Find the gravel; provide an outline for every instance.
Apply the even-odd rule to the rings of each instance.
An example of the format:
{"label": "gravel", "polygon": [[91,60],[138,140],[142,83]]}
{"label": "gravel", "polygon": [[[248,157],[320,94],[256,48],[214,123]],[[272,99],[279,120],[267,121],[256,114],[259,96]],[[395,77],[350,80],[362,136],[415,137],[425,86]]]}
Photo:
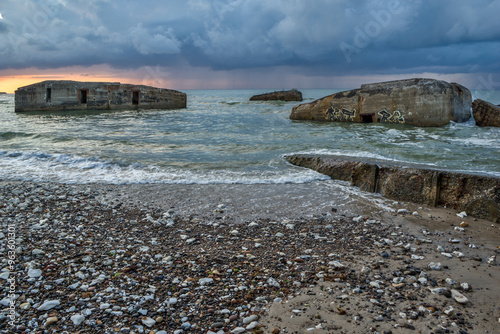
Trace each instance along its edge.
{"label": "gravel", "polygon": [[[474,329],[471,305],[477,287],[457,276],[443,279],[450,274],[448,261],[470,261],[496,267],[494,253],[477,255],[469,243],[449,241],[448,237],[424,230],[414,235],[400,225],[357,214],[337,217],[317,215],[299,219],[259,219],[235,223],[230,216],[184,214],[175,210],[125,205],[119,201],[100,201],[100,194],[89,186],[75,186],[46,183],[3,182],[0,186],[0,218],[2,234],[2,295],[6,297],[0,317],[0,333],[275,333],[284,331],[287,321],[273,319],[269,312],[301,297],[318,298],[323,295],[335,301],[324,308],[334,316],[350,317],[352,326],[369,317],[370,321],[410,330],[418,324],[425,326],[431,320],[435,322],[434,328],[451,328],[456,334]],[[323,317],[311,319],[310,330],[333,332],[336,324]],[[301,318],[309,306],[290,303],[295,309],[282,311],[284,315]],[[13,266],[9,265],[8,245],[15,243],[15,258]],[[15,323],[11,323],[9,304],[15,304]],[[213,210],[223,213],[224,205],[214,201]],[[10,291],[6,279],[15,279],[15,292]],[[15,239],[6,239],[15,225]],[[358,304],[355,309],[345,307],[350,302]],[[440,250],[453,255],[451,259],[445,258]],[[490,318],[498,319],[498,309]]]}

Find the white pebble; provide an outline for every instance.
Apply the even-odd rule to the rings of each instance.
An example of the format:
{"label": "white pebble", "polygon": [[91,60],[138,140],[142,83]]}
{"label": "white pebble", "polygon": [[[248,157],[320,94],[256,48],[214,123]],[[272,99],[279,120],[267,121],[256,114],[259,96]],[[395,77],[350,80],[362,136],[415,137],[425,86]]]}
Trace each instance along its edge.
{"label": "white pebble", "polygon": [[451,306],[449,306],[443,310],[443,314],[444,313],[449,316],[452,316],[454,313],[454,308]]}
{"label": "white pebble", "polygon": [[32,255],[43,255],[46,253],[42,250],[38,249],[34,249],[32,252]]}
{"label": "white pebble", "polygon": [[457,302],[461,304],[465,304],[468,303],[468,299],[466,297],[456,290],[452,289],[451,292],[452,296]]}
{"label": "white pebble", "polygon": [[49,310],[61,304],[59,300],[48,300],[50,301],[45,301],[43,304],[38,307],[38,310],[41,311]]}
{"label": "white pebble", "polygon": [[78,326],[79,325],[85,320],[85,316],[81,314],[76,314],[72,316],[70,318],[74,325]]}
{"label": "white pebble", "polygon": [[355,223],[356,222],[359,223],[363,221],[364,219],[364,217],[363,216],[359,216],[352,219]]}
{"label": "white pebble", "polygon": [[441,270],[442,268],[442,264],[439,262],[432,262],[430,263],[429,263],[428,267],[430,268],[428,269],[435,270]]}
{"label": "white pebble", "polygon": [[31,278],[37,278],[41,276],[42,276],[42,270],[38,269],[29,269],[28,272],[28,276]]}
{"label": "white pebble", "polygon": [[280,288],[280,284],[273,278],[271,277],[267,280],[267,284],[271,286],[271,287],[275,287]]}
{"label": "white pebble", "polygon": [[212,283],[214,282],[213,278],[202,278],[200,279],[199,280],[199,284],[203,286],[203,285],[207,285]]}
{"label": "white pebble", "polygon": [[153,325],[157,322],[155,320],[149,317],[144,317],[146,318],[143,318],[141,322],[146,326],[149,327],[155,326]]}
{"label": "white pebble", "polygon": [[247,327],[246,325],[246,330],[250,330],[254,329],[258,326],[258,322],[256,321],[251,322]]}
{"label": "white pebble", "polygon": [[336,260],[332,261],[331,260],[328,264],[331,266],[335,267],[336,268],[344,268],[345,266],[343,264]]}
{"label": "white pebble", "polygon": [[251,315],[247,317],[243,318],[243,324],[247,324],[255,321],[258,319],[258,316],[254,314],[255,315]]}

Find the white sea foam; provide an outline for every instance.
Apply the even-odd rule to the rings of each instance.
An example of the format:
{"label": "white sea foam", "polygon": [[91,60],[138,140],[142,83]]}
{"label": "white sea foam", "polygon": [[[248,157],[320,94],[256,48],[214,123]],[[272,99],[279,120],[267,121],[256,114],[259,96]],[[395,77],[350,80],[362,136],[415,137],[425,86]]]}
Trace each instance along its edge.
{"label": "white sea foam", "polygon": [[348,157],[358,158],[375,159],[384,161],[395,162],[406,162],[404,161],[370,152],[362,151],[335,150],[323,149],[311,149],[313,150],[308,150],[291,153],[286,155],[299,154],[307,154],[328,155]]}
{"label": "white sea foam", "polygon": [[290,167],[283,170],[272,169],[261,171],[209,170],[202,170],[198,171],[187,169],[134,164],[124,165],[114,162],[107,161],[92,157],[88,158],[63,154],[51,154],[36,152],[11,152],[5,151],[0,153],[0,179],[44,182],[49,181],[83,184],[94,183],[118,184],[155,183],[178,184],[269,184],[302,183],[328,179],[328,177],[308,169]]}
{"label": "white sea foam", "polygon": [[452,138],[448,139],[449,141],[466,146],[487,147],[485,148],[496,149],[500,149],[500,138],[493,138],[489,139],[479,138],[472,138],[468,137],[470,138]]}

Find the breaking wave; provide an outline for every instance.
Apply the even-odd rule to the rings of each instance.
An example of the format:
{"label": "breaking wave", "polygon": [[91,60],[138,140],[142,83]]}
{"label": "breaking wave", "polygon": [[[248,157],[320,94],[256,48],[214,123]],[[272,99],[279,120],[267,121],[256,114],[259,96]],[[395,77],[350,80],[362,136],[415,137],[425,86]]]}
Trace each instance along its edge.
{"label": "breaking wave", "polygon": [[290,166],[284,170],[271,167],[266,170],[255,171],[215,170],[198,170],[170,167],[163,167],[151,165],[131,164],[108,161],[93,157],[83,157],[65,154],[53,154],[37,152],[16,152],[2,151],[0,155],[0,178],[10,180],[44,182],[57,182],[73,184],[88,184],[92,183],[115,184],[159,183],[172,184],[269,184],[302,183],[328,179],[329,178],[311,170]]}

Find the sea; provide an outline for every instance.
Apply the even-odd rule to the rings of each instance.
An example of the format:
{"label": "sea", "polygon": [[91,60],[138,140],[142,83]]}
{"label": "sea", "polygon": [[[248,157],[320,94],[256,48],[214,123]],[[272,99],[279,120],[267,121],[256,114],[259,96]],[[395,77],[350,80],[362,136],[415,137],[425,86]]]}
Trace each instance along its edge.
{"label": "sea", "polygon": [[[14,94],[0,95],[0,180],[11,180],[76,184],[267,184],[306,183],[327,179],[325,175],[287,163],[283,156],[298,153],[329,154],[355,158],[369,158],[400,164],[416,164],[448,170],[477,173],[500,177],[500,128],[476,127],[473,119],[464,123],[451,123],[441,127],[417,127],[408,125],[372,123],[367,124],[300,121],[289,120],[291,108],[299,102],[250,102],[249,97],[267,90],[184,90],[187,96],[187,108],[178,110],[142,110],[14,113]],[[305,103],[340,91],[330,89],[302,90]],[[474,99],[481,98],[496,104],[500,104],[500,91],[472,91]]]}

